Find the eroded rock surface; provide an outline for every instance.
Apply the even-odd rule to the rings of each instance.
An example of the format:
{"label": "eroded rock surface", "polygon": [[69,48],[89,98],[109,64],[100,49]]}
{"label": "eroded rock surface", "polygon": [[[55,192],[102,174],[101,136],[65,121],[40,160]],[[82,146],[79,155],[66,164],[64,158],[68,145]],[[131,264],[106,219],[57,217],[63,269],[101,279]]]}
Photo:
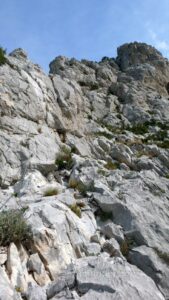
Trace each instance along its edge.
{"label": "eroded rock surface", "polygon": [[39,66],[32,63],[23,49],[17,49],[7,56],[7,62],[0,66],[0,210],[23,209],[26,223],[31,226],[32,236],[31,240],[11,241],[4,245],[0,239],[0,299],[32,300],[63,299],[116,299],[120,300],[135,299],[169,299],[169,142],[169,62],[154,48],[142,43],[132,43],[119,46],[117,59],[104,57],[99,63],[85,60],[79,61],[61,56],[55,58],[50,64],[50,72],[47,76]]}

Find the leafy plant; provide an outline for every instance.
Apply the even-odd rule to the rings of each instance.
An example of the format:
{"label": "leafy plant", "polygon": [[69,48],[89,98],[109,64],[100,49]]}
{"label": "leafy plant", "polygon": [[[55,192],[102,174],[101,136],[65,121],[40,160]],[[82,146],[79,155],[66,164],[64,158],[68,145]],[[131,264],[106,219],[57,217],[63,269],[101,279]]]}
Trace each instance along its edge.
{"label": "leafy plant", "polygon": [[56,188],[51,188],[53,187],[49,188],[44,192],[44,195],[45,197],[50,196],[57,195],[58,193],[58,189]]}
{"label": "leafy plant", "polygon": [[6,50],[1,47],[0,48],[0,66],[6,63],[6,59],[5,54],[6,54]]}
{"label": "leafy plant", "polygon": [[18,210],[13,209],[5,211],[0,212],[0,246],[7,246],[12,242],[16,243],[17,242],[21,242],[31,238],[32,236],[31,228],[26,222],[24,218],[24,216],[25,208]]}

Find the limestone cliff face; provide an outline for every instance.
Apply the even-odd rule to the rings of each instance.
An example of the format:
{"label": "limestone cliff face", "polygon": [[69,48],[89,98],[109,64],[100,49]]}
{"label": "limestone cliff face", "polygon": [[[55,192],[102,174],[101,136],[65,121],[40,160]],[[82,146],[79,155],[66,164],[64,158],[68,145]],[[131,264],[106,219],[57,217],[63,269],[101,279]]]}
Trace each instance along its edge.
{"label": "limestone cliff face", "polygon": [[[99,63],[86,60],[79,61],[61,56],[57,57],[51,62],[49,75],[45,74],[39,66],[32,63],[22,49],[17,49],[7,56],[7,62],[0,69],[0,209],[15,209],[28,206],[25,216],[28,223],[32,226],[33,240],[29,245],[11,243],[8,248],[0,247],[0,299],[70,299],[144,299],[169,299],[169,293],[169,240],[168,236],[169,218],[169,62],[154,48],[145,44],[136,42],[118,47],[117,59],[104,57]],[[52,189],[58,192],[51,196],[46,192]]]}

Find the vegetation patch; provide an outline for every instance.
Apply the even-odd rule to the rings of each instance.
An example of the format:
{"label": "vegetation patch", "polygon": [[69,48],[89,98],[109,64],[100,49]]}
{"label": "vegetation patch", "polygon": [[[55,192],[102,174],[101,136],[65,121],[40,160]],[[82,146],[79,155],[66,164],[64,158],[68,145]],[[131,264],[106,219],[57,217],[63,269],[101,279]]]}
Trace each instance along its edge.
{"label": "vegetation patch", "polygon": [[97,171],[98,174],[104,176],[106,176],[108,173],[109,172],[102,168],[99,168]]}
{"label": "vegetation patch", "polygon": [[107,138],[108,139],[112,139],[112,134],[105,131],[101,131],[103,132],[96,132],[95,135],[98,136],[103,136]]}
{"label": "vegetation patch", "polygon": [[115,170],[119,168],[119,163],[117,162],[108,161],[104,166],[106,169],[111,170]]}
{"label": "vegetation patch", "polygon": [[53,187],[46,189],[46,192],[45,190],[44,195],[45,197],[50,196],[57,195],[59,192],[57,188],[51,188]]}
{"label": "vegetation patch", "polygon": [[149,125],[146,123],[142,123],[144,124],[137,124],[131,127],[129,126],[126,127],[126,130],[130,131],[136,134],[142,134],[140,135],[148,133]]}
{"label": "vegetation patch", "polygon": [[27,240],[32,238],[32,233],[31,228],[26,222],[24,218],[24,214],[25,210],[24,208],[20,210],[16,210],[12,209],[11,210],[5,211],[0,212],[0,246],[7,246],[11,243],[23,242]]}
{"label": "vegetation patch", "polygon": [[6,50],[1,47],[0,48],[0,66],[6,63],[6,59],[5,54],[6,54]]}
{"label": "vegetation patch", "polygon": [[94,182],[92,182],[88,185],[86,185],[82,183],[78,183],[78,186],[77,184],[76,188],[83,196],[86,196],[87,192],[90,192],[88,191],[93,192],[94,190]]}
{"label": "vegetation patch", "polygon": [[108,220],[112,220],[113,219],[113,215],[112,212],[106,212],[102,211],[100,208],[95,212],[95,216],[100,218],[100,221],[105,222]]}
{"label": "vegetation patch", "polygon": [[70,180],[69,183],[69,187],[77,190],[84,196],[86,196],[87,192],[93,192],[94,190],[94,181],[90,182],[91,183],[87,185],[86,183],[86,185],[83,183],[76,180]]}
{"label": "vegetation patch", "polygon": [[81,207],[76,203],[73,204],[68,207],[73,211],[71,212],[74,212],[80,219],[81,217]]}
{"label": "vegetation patch", "polygon": [[75,149],[71,150],[70,149],[66,147],[62,147],[61,151],[60,152],[57,156],[55,162],[58,167],[59,170],[66,169],[71,169],[73,165],[72,153],[74,150]]}
{"label": "vegetation patch", "polygon": [[153,119],[149,120],[151,121],[147,121],[143,123],[136,124],[132,126],[127,126],[125,129],[132,132],[136,134],[145,134],[149,132],[149,126],[156,126],[160,128],[159,132],[153,135],[149,135],[152,136],[154,140],[155,139],[164,139],[167,135],[167,130],[169,130],[169,124],[160,122]]}
{"label": "vegetation patch", "polygon": [[156,248],[154,248],[155,251],[159,258],[163,260],[168,266],[169,264],[169,253],[163,252]]}
{"label": "vegetation patch", "polygon": [[127,258],[130,250],[134,247],[136,246],[136,244],[134,240],[134,239],[128,237],[127,236],[123,242],[122,242],[120,246],[120,250],[123,256]]}

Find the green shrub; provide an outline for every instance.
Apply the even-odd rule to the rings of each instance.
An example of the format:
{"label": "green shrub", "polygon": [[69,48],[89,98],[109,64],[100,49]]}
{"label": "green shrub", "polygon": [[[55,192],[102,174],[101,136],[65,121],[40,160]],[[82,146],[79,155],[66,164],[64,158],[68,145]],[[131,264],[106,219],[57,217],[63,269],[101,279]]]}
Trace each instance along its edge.
{"label": "green shrub", "polygon": [[113,217],[112,212],[103,212],[103,210],[100,216],[101,221],[104,222],[105,222],[110,219],[112,220]]}
{"label": "green shrub", "polygon": [[18,242],[22,242],[28,239],[31,239],[32,237],[31,227],[27,224],[24,218],[24,215],[25,209],[18,210],[10,209],[12,210],[4,211],[0,212],[0,246],[7,246],[12,242],[16,243]]}
{"label": "green shrub", "polygon": [[81,217],[81,210],[80,206],[75,203],[69,206],[69,207],[80,219]]}
{"label": "green shrub", "polygon": [[169,149],[169,140],[166,140],[162,142],[157,144],[158,146],[165,149]]}
{"label": "green shrub", "polygon": [[136,134],[143,134],[148,133],[149,125],[149,124],[145,122],[146,123],[141,124],[137,124],[131,127],[127,127],[126,130],[130,131]]}
{"label": "green shrub", "polygon": [[71,169],[73,165],[72,152],[75,150],[73,149],[72,151],[65,147],[62,147],[61,151],[60,152],[57,156],[55,162],[58,167],[59,170],[66,169]]}
{"label": "green shrub", "polygon": [[169,253],[163,252],[156,248],[154,248],[155,251],[159,258],[163,260],[168,266],[169,264]]}
{"label": "green shrub", "polygon": [[120,250],[123,256],[126,257],[128,256],[130,248],[129,249],[129,244],[127,240],[124,240],[120,246]]}
{"label": "green shrub", "polygon": [[6,50],[4,50],[1,46],[0,49],[0,66],[6,63],[6,59],[5,54],[6,54]]}
{"label": "green shrub", "polygon": [[133,238],[129,237],[125,237],[125,240],[121,243],[120,248],[120,250],[123,256],[125,256],[127,259],[130,250],[134,247],[137,246],[137,245],[134,240]]}
{"label": "green shrub", "polygon": [[109,161],[103,166],[107,169],[110,170],[114,170],[118,168],[119,168],[119,163],[115,162],[115,163],[111,161]]}
{"label": "green shrub", "polygon": [[69,188],[72,188],[78,190],[80,194],[81,193],[84,196],[86,196],[87,192],[93,192],[94,190],[94,181],[93,181],[88,185],[83,184],[82,182],[78,182],[77,180],[69,180]]}
{"label": "green shrub", "polygon": [[109,172],[103,169],[104,168],[99,168],[97,171],[98,174],[104,176],[106,176],[108,173]]}
{"label": "green shrub", "polygon": [[87,194],[87,192],[93,192],[94,190],[94,181],[93,181],[88,185],[86,185],[80,182],[77,184],[76,189],[84,196],[88,195]]}
{"label": "green shrub", "polygon": [[97,136],[103,136],[107,138],[108,139],[112,139],[112,134],[109,133],[105,131],[101,131],[103,132],[98,132],[94,133],[96,137]]}
{"label": "green shrub", "polygon": [[50,196],[57,195],[58,193],[58,189],[56,188],[51,188],[53,187],[49,188],[44,192],[44,195],[45,197]]}

